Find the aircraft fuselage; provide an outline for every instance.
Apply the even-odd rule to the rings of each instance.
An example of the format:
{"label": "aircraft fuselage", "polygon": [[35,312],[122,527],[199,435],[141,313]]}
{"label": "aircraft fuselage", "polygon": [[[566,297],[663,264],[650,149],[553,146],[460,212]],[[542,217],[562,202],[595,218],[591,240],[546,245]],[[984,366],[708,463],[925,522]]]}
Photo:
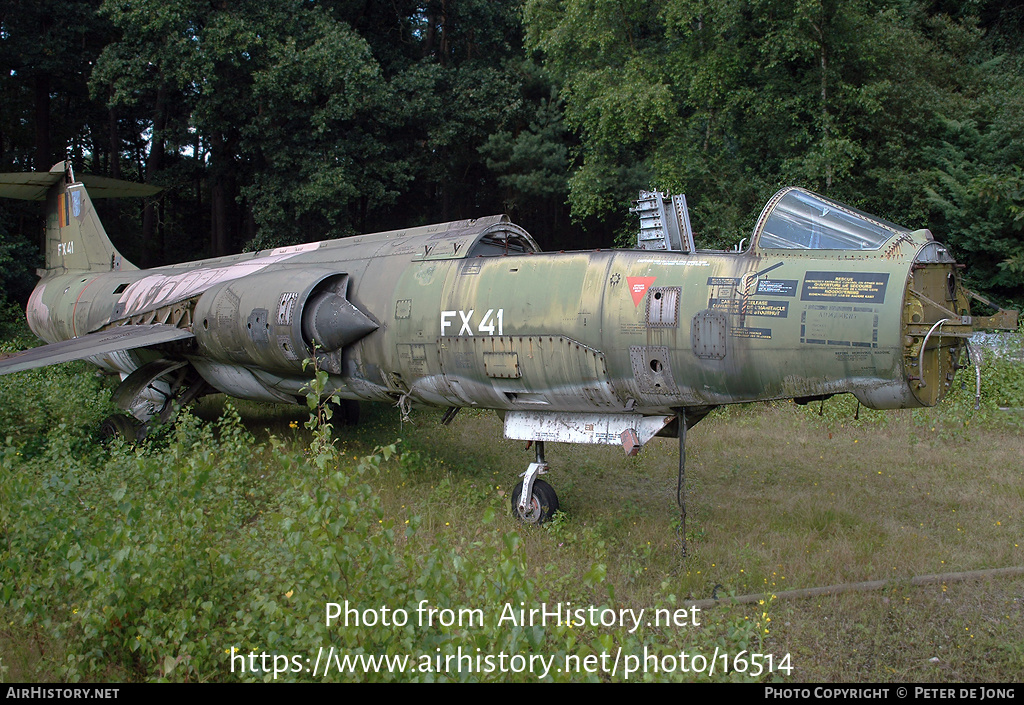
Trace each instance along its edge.
{"label": "aircraft fuselage", "polygon": [[[320,363],[330,372],[330,389],[346,398],[372,400],[404,398],[413,403],[512,410],[669,414],[676,408],[851,392],[871,408],[892,408],[930,404],[949,384],[960,339],[932,337],[923,360],[919,352],[928,328],[947,313],[967,310],[952,263],[922,261],[918,254],[935,245],[925,231],[895,236],[890,244],[873,252],[750,250],[743,253],[700,251],[694,253],[624,250],[548,253],[532,252],[528,244],[507,255],[496,244],[475,255],[481,221],[337,240],[148,270],[75,273],[44,278],[34,294],[28,317],[35,333],[51,343],[123,323],[164,322],[190,327],[197,340],[181,352],[213,386],[236,397],[295,402],[310,379],[301,362],[314,354],[301,328],[307,305],[325,287],[339,293],[376,326],[339,350],[319,352]],[[128,351],[95,360],[127,375],[150,351]],[[934,380],[919,390],[919,359]]]}

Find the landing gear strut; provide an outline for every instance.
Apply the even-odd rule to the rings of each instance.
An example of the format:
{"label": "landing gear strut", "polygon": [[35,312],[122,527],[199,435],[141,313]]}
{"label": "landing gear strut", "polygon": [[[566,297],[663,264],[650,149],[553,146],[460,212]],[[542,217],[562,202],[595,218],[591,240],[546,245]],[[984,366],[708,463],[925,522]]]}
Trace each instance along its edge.
{"label": "landing gear strut", "polygon": [[166,423],[181,409],[213,389],[187,362],[161,359],[143,365],[125,378],[114,392],[112,399],[117,406],[133,415],[112,415],[103,421],[100,432],[103,438],[121,437],[130,442],[144,439],[152,425]]}
{"label": "landing gear strut", "polygon": [[528,524],[540,524],[552,518],[559,508],[558,498],[552,486],[536,476],[548,473],[548,466],[544,458],[544,441],[537,441],[535,445],[536,459],[523,474],[523,480],[517,484],[512,493],[511,504],[513,515]]}

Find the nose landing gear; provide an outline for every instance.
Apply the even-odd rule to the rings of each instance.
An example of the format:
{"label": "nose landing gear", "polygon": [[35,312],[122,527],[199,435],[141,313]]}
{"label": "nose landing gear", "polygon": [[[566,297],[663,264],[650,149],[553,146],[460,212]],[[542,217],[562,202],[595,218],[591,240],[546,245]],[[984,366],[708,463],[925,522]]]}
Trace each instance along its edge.
{"label": "nose landing gear", "polygon": [[559,508],[558,498],[552,486],[543,480],[538,479],[538,475],[548,473],[548,466],[544,458],[544,441],[537,441],[535,445],[536,459],[523,474],[523,480],[518,483],[512,492],[511,505],[513,515],[528,524],[541,524],[552,518]]}

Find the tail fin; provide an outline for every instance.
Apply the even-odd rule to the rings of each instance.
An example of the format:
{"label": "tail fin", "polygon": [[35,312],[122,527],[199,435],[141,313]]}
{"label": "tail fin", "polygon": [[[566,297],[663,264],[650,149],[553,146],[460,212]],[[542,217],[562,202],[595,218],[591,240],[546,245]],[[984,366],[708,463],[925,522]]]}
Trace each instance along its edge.
{"label": "tail fin", "polygon": [[123,258],[111,242],[94,208],[86,186],[93,190],[95,197],[144,196],[154,195],[159,189],[151,186],[93,176],[85,176],[77,183],[68,162],[60,162],[45,173],[0,174],[0,197],[46,201],[45,270],[39,273],[44,277],[68,272],[85,271],[135,270],[135,266]]}

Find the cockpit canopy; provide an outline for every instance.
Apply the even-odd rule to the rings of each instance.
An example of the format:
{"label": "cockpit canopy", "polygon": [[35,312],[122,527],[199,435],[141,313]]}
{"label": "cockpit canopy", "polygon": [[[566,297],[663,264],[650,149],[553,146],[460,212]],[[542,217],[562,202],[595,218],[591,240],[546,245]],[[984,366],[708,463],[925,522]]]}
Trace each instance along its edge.
{"label": "cockpit canopy", "polygon": [[847,206],[799,188],[791,187],[778,192],[768,203],[759,218],[754,231],[754,242],[762,249],[839,250],[877,250],[894,235],[910,233],[907,229]]}

